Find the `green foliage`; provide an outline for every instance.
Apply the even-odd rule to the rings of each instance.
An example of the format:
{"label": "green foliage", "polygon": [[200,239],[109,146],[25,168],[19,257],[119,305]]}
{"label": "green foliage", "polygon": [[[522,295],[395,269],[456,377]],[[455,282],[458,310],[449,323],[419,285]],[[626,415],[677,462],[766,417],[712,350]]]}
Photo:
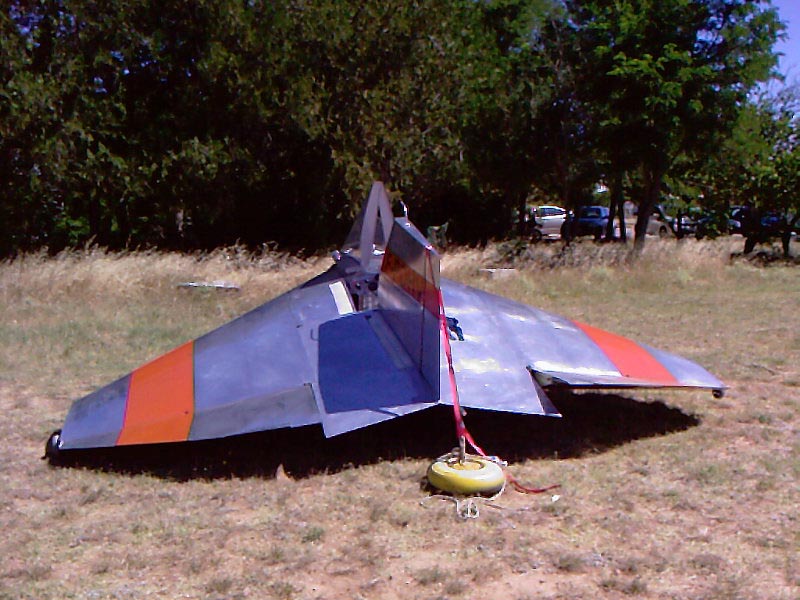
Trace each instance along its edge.
{"label": "green foliage", "polygon": [[331,148],[332,162],[343,175],[350,202],[359,204],[370,182],[378,177],[420,204],[436,181],[459,180],[461,146],[459,132],[463,101],[473,95],[474,69],[481,69],[480,39],[476,37],[475,10],[466,3],[442,1],[391,4],[374,0],[356,4],[332,1],[288,8],[292,40],[297,42],[296,64],[302,97],[297,97],[298,119],[311,136]]}
{"label": "green foliage", "polygon": [[746,165],[745,176],[748,180],[745,187],[763,208],[787,212],[800,212],[800,132],[800,125],[796,117],[800,103],[800,90],[796,87],[789,87],[776,97],[763,97],[755,109],[755,118],[762,147],[760,152],[754,155]]}
{"label": "green foliage", "polygon": [[752,87],[759,81],[767,80],[775,61],[771,48],[781,28],[774,10],[741,0],[722,3],[703,0],[673,0],[657,2],[649,0],[569,2],[587,59],[585,64],[587,100],[593,100],[593,111],[598,127],[598,145],[612,173],[637,168],[641,170],[643,188],[636,231],[638,241],[642,241],[648,217],[661,194],[663,179],[679,157],[706,152],[727,136]]}
{"label": "green foliage", "polygon": [[[253,246],[272,240],[291,247],[319,248],[339,239],[371,180],[381,178],[409,204],[421,226],[449,221],[454,241],[473,242],[508,233],[513,216],[532,194],[573,207],[586,200],[599,179],[613,182],[615,201],[622,201],[624,182],[633,182],[646,206],[658,196],[664,176],[691,172],[707,192],[712,186],[709,164],[696,159],[727,145],[734,150],[749,118],[759,123],[751,139],[772,139],[789,126],[773,111],[774,131],[762,126],[763,110],[750,110],[746,95],[776,64],[771,48],[781,29],[774,10],[758,2],[695,0],[596,0],[564,3],[553,0],[420,0],[406,3],[318,1],[154,0],[11,0],[0,14],[0,255],[45,246],[52,250],[94,242],[108,246],[208,247],[240,241]],[[771,164],[759,160],[747,168],[749,186],[789,200],[794,154],[787,151]],[[734,174],[738,163],[771,154],[769,141],[755,153],[733,152],[724,171]],[[745,189],[733,174],[728,188]]]}

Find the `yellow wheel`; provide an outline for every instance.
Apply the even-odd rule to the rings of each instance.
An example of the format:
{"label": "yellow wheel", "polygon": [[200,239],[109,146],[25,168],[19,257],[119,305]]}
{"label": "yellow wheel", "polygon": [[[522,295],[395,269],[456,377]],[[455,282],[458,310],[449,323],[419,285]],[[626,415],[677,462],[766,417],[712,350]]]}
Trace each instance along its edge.
{"label": "yellow wheel", "polygon": [[460,495],[474,495],[484,493],[497,493],[502,489],[505,482],[505,474],[500,465],[490,460],[475,456],[467,456],[462,464],[454,457],[443,459],[438,459],[429,466],[427,473],[428,480],[432,486],[440,490]]}

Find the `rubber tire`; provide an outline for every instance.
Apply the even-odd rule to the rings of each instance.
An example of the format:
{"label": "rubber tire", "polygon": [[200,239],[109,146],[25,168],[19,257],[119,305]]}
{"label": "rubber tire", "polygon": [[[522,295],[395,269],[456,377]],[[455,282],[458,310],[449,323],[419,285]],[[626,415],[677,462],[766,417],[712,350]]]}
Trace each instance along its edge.
{"label": "rubber tire", "polygon": [[60,429],[53,432],[49,437],[46,443],[44,458],[48,459],[52,462],[58,462],[61,456],[61,431]]}
{"label": "rubber tire", "polygon": [[543,236],[542,232],[538,228],[534,228],[531,232],[530,237],[530,241],[535,244],[541,242],[543,238]]}
{"label": "rubber tire", "polygon": [[494,462],[484,458],[468,456],[462,465],[456,459],[446,460],[437,460],[430,465],[427,472],[427,479],[433,487],[446,492],[459,495],[475,495],[485,493],[493,494],[498,492],[502,489],[505,482],[505,474],[501,466]]}

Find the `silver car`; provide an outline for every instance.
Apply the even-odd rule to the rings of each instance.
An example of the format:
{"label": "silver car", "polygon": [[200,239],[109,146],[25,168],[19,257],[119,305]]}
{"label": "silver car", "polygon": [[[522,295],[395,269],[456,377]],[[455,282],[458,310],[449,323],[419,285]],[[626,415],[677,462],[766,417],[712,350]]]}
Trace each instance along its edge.
{"label": "silver car", "polygon": [[560,239],[562,226],[566,219],[567,213],[566,209],[557,206],[549,205],[528,208],[528,230],[532,241],[536,242],[542,239]]}
{"label": "silver car", "polygon": [[[677,218],[666,213],[662,205],[658,204],[654,206],[653,211],[648,221],[646,232],[647,235],[656,235],[662,238],[672,237],[677,235]],[[680,227],[682,235],[694,235],[696,228],[696,222],[686,215],[681,215]]]}

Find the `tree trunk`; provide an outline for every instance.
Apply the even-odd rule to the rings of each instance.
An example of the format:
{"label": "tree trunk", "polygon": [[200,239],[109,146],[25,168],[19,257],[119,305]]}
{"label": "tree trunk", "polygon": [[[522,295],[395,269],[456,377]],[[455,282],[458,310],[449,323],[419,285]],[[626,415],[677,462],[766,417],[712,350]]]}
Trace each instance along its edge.
{"label": "tree trunk", "polygon": [[620,185],[620,192],[618,200],[618,211],[620,227],[620,240],[623,244],[627,244],[627,234],[626,217],[624,207],[624,198]]}
{"label": "tree trunk", "polygon": [[790,244],[792,232],[800,219],[800,210],[791,221],[787,221],[784,227],[781,238],[784,258],[789,258],[790,254]]}
{"label": "tree trunk", "polygon": [[517,208],[517,233],[519,237],[523,237],[530,233],[526,231],[526,224],[525,217],[527,209],[527,196],[523,192],[515,201]]}
{"label": "tree trunk", "polygon": [[614,234],[614,221],[616,217],[617,213],[617,205],[613,196],[610,200],[609,213],[609,217],[606,226],[606,231],[604,232],[604,236],[606,240],[614,240],[617,238]]}
{"label": "tree trunk", "polygon": [[639,205],[637,220],[635,226],[635,232],[634,247],[637,251],[641,251],[644,246],[648,222],[653,210],[659,199],[661,186],[664,173],[664,169],[659,167],[655,167],[652,170],[644,167],[645,193]]}
{"label": "tree trunk", "polygon": [[627,243],[627,237],[625,225],[624,205],[623,182],[624,173],[616,168],[610,191],[610,216],[606,235],[607,239],[614,239],[614,222],[615,216],[619,219],[620,234],[619,238],[623,243]]}

